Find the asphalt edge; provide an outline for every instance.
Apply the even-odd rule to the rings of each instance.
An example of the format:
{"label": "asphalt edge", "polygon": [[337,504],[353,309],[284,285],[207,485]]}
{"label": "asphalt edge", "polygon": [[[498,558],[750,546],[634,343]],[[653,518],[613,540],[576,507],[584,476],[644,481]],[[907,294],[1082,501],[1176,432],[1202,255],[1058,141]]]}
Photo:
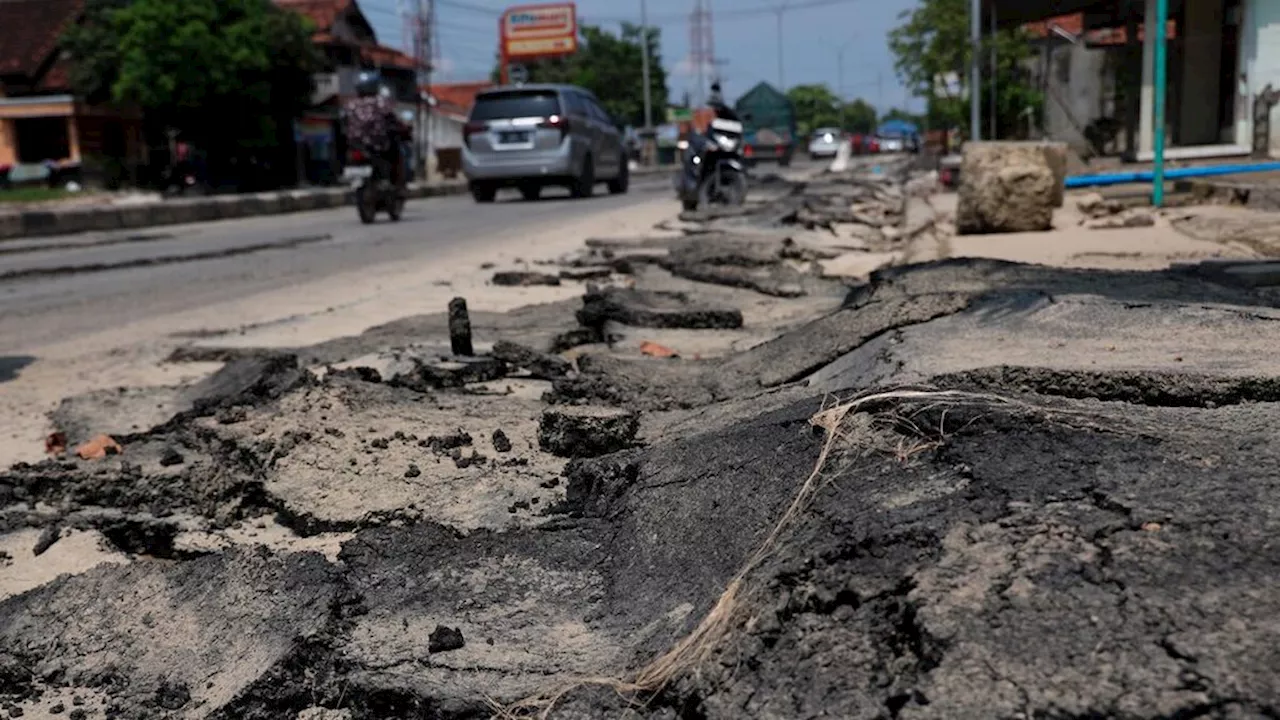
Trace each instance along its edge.
{"label": "asphalt edge", "polygon": [[[171,200],[130,206],[108,206],[67,208],[51,207],[7,213],[0,211],[0,241],[6,240],[99,231],[112,231],[314,211],[348,206],[354,204],[354,191],[350,188],[326,188]],[[459,181],[428,185],[410,184],[409,199],[463,195],[469,191],[466,183]],[[675,171],[671,167],[632,169],[632,175],[652,175]]]}
{"label": "asphalt edge", "polygon": [[[39,209],[0,214],[0,240],[70,234],[94,231],[109,231],[295,213],[343,207],[354,203],[354,192],[350,187],[319,190],[300,190],[173,200],[129,206]],[[437,185],[410,185],[409,196],[413,199],[466,194],[466,183],[449,183]]]}

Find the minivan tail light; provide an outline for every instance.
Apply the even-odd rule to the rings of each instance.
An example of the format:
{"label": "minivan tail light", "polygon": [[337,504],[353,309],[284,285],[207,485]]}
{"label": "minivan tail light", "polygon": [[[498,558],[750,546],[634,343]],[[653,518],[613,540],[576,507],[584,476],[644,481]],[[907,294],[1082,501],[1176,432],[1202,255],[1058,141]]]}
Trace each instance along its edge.
{"label": "minivan tail light", "polygon": [[562,141],[570,132],[570,124],[568,118],[560,115],[552,115],[540,124],[538,127],[560,129]]}
{"label": "minivan tail light", "polygon": [[469,122],[464,127],[463,132],[464,142],[469,146],[472,135],[482,133],[488,129],[486,123],[482,122]]}

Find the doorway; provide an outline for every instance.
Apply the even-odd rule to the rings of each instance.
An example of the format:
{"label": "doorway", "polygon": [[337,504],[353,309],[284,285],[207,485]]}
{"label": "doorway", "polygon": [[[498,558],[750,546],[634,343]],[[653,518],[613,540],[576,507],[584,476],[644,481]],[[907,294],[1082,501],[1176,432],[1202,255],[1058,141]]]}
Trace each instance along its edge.
{"label": "doorway", "polygon": [[1219,141],[1223,143],[1234,143],[1236,139],[1236,109],[1237,105],[1239,62],[1244,9],[1243,0],[1224,0],[1218,104],[1219,130]]}

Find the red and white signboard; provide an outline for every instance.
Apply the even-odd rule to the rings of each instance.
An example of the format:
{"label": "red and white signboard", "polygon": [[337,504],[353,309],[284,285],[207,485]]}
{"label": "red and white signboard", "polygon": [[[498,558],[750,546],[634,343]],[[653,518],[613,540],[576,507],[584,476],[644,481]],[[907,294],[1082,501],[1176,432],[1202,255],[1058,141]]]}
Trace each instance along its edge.
{"label": "red and white signboard", "polygon": [[575,3],[555,3],[512,7],[503,14],[500,23],[502,55],[508,62],[566,55],[574,53],[578,47],[576,13]]}

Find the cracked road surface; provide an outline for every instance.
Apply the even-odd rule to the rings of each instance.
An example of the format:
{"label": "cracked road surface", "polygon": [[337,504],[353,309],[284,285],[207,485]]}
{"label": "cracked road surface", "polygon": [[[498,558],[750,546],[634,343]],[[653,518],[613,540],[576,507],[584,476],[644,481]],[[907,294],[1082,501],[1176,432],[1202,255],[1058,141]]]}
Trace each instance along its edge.
{"label": "cracked road surface", "polygon": [[0,380],[8,378],[0,392],[0,463],[38,459],[47,425],[43,415],[68,394],[126,385],[157,385],[191,380],[217,366],[174,367],[161,362],[174,347],[201,338],[268,346],[301,346],[349,334],[411,314],[440,311],[453,295],[466,295],[473,310],[503,311],[517,306],[568,298],[582,292],[579,282],[560,288],[495,289],[486,285],[495,270],[480,267],[494,262],[498,269],[523,268],[522,260],[546,259],[578,249],[585,236],[647,233],[677,207],[666,175],[636,177],[627,196],[609,196],[602,191],[586,202],[553,193],[533,204],[504,193],[494,205],[478,206],[467,195],[411,201],[402,222],[361,226],[352,208],[201,224],[0,242]]}
{"label": "cracked road surface", "polygon": [[0,242],[0,354],[65,341],[84,333],[314,281],[385,264],[444,263],[485,249],[495,254],[511,249],[513,238],[665,198],[673,206],[667,176],[637,178],[630,194],[576,201],[550,193],[546,200],[527,204],[508,195],[492,206],[477,206],[467,195],[410,201],[403,221],[393,224],[382,218],[373,226],[361,226],[352,208],[189,225]]}

